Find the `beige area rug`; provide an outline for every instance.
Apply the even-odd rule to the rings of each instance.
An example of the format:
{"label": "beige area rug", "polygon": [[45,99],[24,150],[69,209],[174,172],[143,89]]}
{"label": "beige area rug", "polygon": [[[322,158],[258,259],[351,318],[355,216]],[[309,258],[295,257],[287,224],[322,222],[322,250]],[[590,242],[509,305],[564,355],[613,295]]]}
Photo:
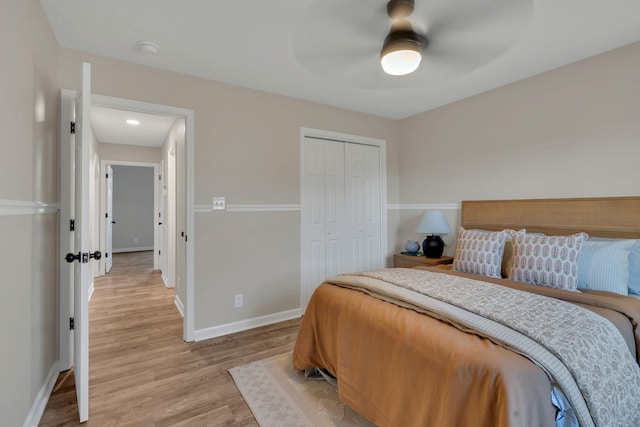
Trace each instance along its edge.
{"label": "beige area rug", "polygon": [[374,426],[370,422],[341,402],[338,398],[337,389],[326,381],[304,378],[304,374],[294,369],[291,362],[292,354],[287,353],[230,369],[229,372],[256,419],[260,427],[311,426]]}

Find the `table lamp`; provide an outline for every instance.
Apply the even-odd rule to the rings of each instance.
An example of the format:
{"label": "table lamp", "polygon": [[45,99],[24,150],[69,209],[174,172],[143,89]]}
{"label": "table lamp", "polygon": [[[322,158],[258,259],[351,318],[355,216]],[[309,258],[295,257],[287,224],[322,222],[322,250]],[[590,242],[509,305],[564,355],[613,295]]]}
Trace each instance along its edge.
{"label": "table lamp", "polygon": [[444,251],[444,242],[440,235],[443,234],[447,234],[452,232],[442,212],[437,210],[428,210],[424,212],[418,225],[415,231],[422,233],[429,233],[423,243],[423,251],[426,257],[431,258],[441,258]]}

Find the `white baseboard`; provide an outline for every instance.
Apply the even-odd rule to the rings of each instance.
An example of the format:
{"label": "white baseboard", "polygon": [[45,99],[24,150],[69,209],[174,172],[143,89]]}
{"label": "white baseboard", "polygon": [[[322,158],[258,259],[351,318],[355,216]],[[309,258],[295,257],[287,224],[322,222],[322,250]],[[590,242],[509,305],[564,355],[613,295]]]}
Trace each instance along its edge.
{"label": "white baseboard", "polygon": [[184,305],[178,296],[179,295],[175,295],[174,298],[174,303],[182,317],[184,318]]}
{"label": "white baseboard", "polygon": [[94,282],[92,282],[89,288],[88,293],[88,301],[90,301],[95,290]]}
{"label": "white baseboard", "polygon": [[51,368],[45,381],[41,387],[22,427],[37,427],[44,412],[50,396],[59,374],[57,361],[55,362]]}
{"label": "white baseboard", "polygon": [[174,288],[174,286],[173,286],[168,283],[168,279],[164,273],[164,271],[161,275],[161,277],[166,288]]}
{"label": "white baseboard", "polygon": [[303,313],[301,308],[291,310],[234,322],[194,331],[194,337],[195,341],[200,341],[234,333],[243,331],[284,321],[299,317],[301,317]]}
{"label": "white baseboard", "polygon": [[112,253],[133,252],[135,252],[152,250],[155,248],[152,246],[142,246],[144,247],[139,247],[119,248],[114,248],[112,249]]}

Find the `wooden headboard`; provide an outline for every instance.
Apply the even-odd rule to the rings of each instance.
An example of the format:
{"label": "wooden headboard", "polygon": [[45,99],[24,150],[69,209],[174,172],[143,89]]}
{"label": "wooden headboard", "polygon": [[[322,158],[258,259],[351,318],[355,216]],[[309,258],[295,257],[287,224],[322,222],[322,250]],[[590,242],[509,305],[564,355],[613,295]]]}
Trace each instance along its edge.
{"label": "wooden headboard", "polygon": [[591,236],[629,238],[640,239],[640,197],[604,197],[600,198],[543,199],[513,200],[462,201],[461,224],[466,229],[482,229],[493,230],[525,228],[529,232],[536,232],[552,235],[571,234],[584,231]]}

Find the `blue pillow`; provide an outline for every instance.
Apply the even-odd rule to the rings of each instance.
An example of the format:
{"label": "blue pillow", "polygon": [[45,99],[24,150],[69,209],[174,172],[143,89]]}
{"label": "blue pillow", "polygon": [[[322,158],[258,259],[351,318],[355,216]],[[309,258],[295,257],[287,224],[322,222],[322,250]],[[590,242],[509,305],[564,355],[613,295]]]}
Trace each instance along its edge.
{"label": "blue pillow", "polygon": [[629,291],[630,267],[630,250],[637,242],[633,240],[621,240],[592,238],[584,243],[578,257],[578,288],[605,291],[628,295]]}

